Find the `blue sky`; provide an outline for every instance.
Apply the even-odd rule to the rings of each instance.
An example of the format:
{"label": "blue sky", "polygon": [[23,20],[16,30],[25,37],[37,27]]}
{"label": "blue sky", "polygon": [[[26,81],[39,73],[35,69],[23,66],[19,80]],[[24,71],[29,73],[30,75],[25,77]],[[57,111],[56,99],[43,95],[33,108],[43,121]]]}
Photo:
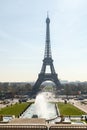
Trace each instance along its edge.
{"label": "blue sky", "polygon": [[54,66],[59,79],[63,80],[74,81],[87,81],[87,0],[0,0],[0,81],[18,81],[36,81],[37,77],[41,70],[42,65],[42,61],[44,57],[45,41],[46,29],[46,25],[45,21],[47,16],[47,11],[49,11],[50,23],[50,31],[52,56],[54,60]]}

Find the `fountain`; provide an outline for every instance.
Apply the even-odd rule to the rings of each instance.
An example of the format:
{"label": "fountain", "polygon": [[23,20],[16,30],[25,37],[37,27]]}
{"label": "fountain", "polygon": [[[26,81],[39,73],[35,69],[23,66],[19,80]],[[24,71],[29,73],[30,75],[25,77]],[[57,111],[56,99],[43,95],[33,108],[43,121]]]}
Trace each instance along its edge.
{"label": "fountain", "polygon": [[53,103],[48,102],[48,96],[49,98],[48,93],[44,92],[45,93],[41,93],[36,96],[35,103],[31,104],[29,108],[22,114],[20,118],[43,118],[47,120],[55,119],[57,116],[57,114],[56,105]]}

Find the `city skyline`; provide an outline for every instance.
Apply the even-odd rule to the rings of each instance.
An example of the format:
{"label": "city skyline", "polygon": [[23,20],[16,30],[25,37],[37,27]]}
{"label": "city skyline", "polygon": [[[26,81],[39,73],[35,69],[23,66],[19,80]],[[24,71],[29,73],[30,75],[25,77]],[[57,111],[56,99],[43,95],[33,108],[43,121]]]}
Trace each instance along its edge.
{"label": "city skyline", "polygon": [[4,1],[0,1],[0,82],[25,82],[36,81],[37,77],[41,70],[42,65],[42,61],[44,57],[45,46],[46,30],[46,22],[45,22],[47,15],[47,11],[49,12],[50,24],[50,33],[51,45],[52,57],[54,61],[54,66],[59,79],[63,80],[74,81],[87,81],[87,69],[86,71],[87,62],[86,58],[87,52],[87,1],[85,0],[55,0],[53,1],[47,0],[42,1],[38,0],[37,1],[23,0],[2,0]]}

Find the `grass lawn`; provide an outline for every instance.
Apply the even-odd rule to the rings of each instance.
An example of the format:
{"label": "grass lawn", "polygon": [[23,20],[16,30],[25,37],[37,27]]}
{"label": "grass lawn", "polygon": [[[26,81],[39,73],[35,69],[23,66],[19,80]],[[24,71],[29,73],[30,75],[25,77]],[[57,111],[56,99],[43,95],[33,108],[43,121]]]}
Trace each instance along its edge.
{"label": "grass lawn", "polygon": [[26,102],[24,103],[18,103],[14,105],[8,106],[4,108],[3,107],[0,111],[0,115],[15,115],[17,118],[19,114],[20,115],[29,105],[30,104],[32,103],[28,103]]}
{"label": "grass lawn", "polygon": [[58,106],[60,113],[60,115],[81,115],[86,114],[86,113],[77,108],[71,104],[67,103],[68,104],[65,104],[61,102],[60,103],[59,101]]}

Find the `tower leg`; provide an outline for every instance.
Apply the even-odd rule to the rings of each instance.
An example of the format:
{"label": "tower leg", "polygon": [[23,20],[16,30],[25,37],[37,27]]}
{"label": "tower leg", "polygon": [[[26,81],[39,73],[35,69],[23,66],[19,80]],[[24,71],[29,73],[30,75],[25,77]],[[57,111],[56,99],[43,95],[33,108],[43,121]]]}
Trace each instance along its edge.
{"label": "tower leg", "polygon": [[47,80],[54,82],[56,86],[56,90],[60,89],[60,85],[61,86],[59,81],[57,77],[57,74],[39,74],[38,78],[36,82],[33,87],[32,94],[33,95],[35,95],[41,91],[40,88],[41,84],[45,81],[49,81]]}

